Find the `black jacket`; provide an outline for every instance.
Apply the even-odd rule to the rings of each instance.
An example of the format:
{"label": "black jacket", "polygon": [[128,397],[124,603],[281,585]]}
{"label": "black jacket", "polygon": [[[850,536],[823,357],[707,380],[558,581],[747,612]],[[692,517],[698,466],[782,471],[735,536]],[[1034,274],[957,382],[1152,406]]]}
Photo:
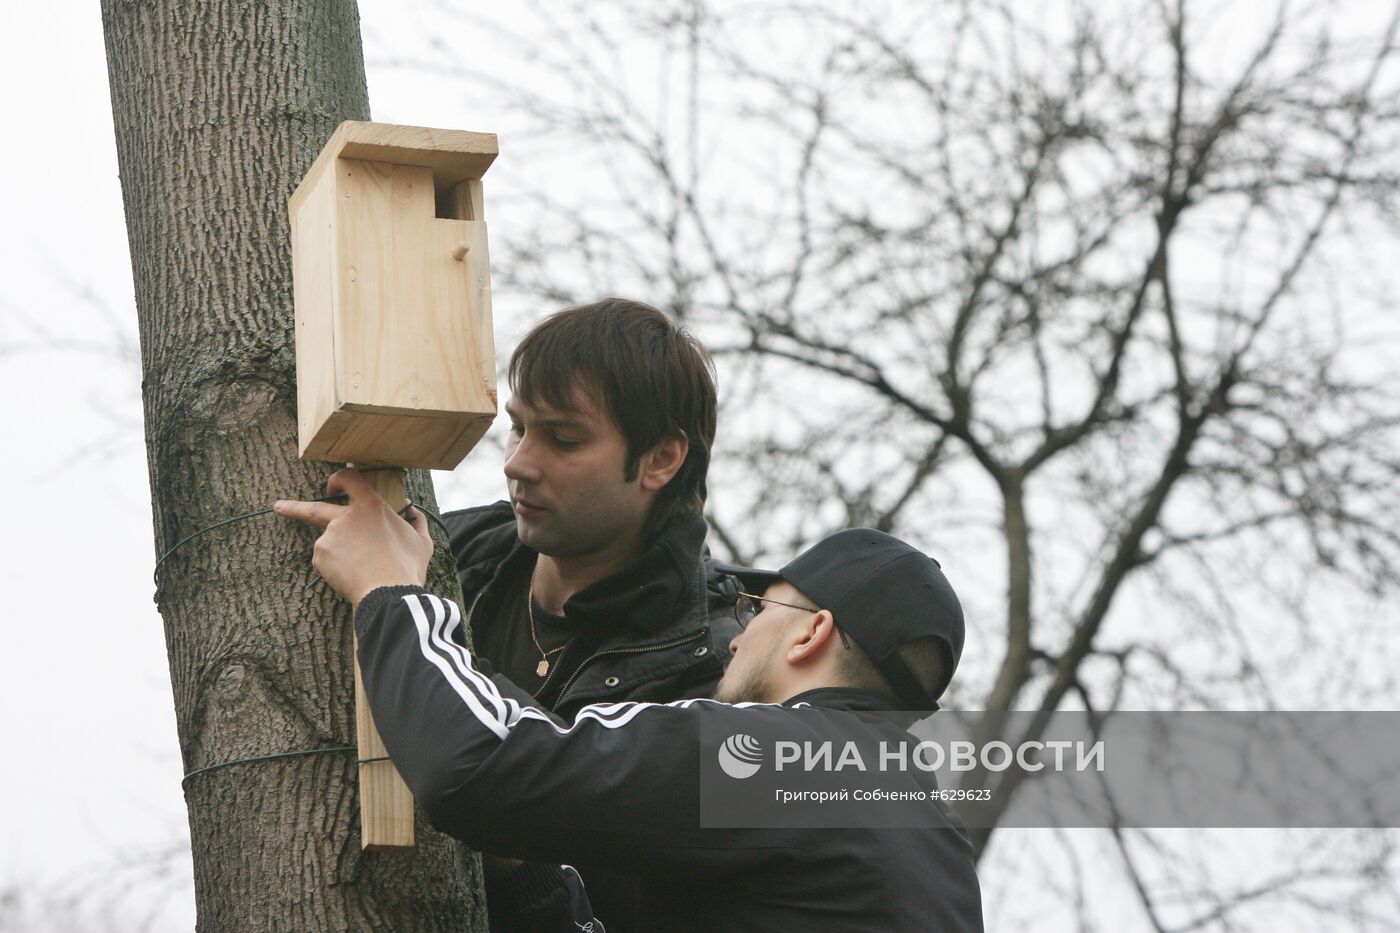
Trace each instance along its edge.
{"label": "black jacket", "polygon": [[888,709],[878,694],[838,689],[811,691],[784,704],[731,705],[700,699],[668,703],[614,703],[584,707],[570,724],[532,705],[522,691],[484,676],[452,634],[461,624],[458,606],[415,587],[386,587],[367,595],[356,614],[360,664],[369,702],[386,746],[420,806],[436,827],[479,848],[513,857],[575,865],[587,883],[590,865],[633,874],[642,880],[641,924],[645,930],[730,931],[981,931],[980,898],[967,835],[957,826],[934,830],[702,828],[699,813],[701,754],[714,754],[710,736],[760,732],[777,717],[821,717],[829,709]]}
{"label": "black jacket", "polygon": [[[662,528],[633,563],[573,595],[565,604],[564,613],[584,634],[566,647],[534,701],[570,721],[585,704],[626,700],[663,702],[711,695],[729,657],[729,644],[739,630],[732,612],[739,588],[735,579],[719,574],[705,552],[706,525],[702,519],[681,517]],[[501,602],[514,581],[530,576],[537,554],[518,539],[514,514],[508,501],[454,512],[443,515],[462,588],[474,645],[483,643],[483,630],[503,617]],[[574,929],[574,913],[562,906],[579,902],[579,892],[561,882],[558,865],[529,864],[487,885],[493,931]],[[635,877],[597,870],[586,879],[589,898],[614,933],[643,931],[635,912],[640,894]]]}
{"label": "black jacket", "polygon": [[[723,671],[730,642],[739,631],[732,614],[738,582],[717,572],[704,552],[705,522],[696,517],[676,519],[660,531],[633,564],[575,594],[564,605],[564,617],[576,622],[587,635],[571,645],[553,666],[554,673],[539,692],[539,702],[569,720],[584,704],[622,700],[670,701],[683,698],[709,696]],[[517,537],[514,515],[507,501],[448,513],[443,516],[463,590],[467,616],[466,626],[478,637],[482,627],[497,619],[509,574],[529,575],[537,555]]]}

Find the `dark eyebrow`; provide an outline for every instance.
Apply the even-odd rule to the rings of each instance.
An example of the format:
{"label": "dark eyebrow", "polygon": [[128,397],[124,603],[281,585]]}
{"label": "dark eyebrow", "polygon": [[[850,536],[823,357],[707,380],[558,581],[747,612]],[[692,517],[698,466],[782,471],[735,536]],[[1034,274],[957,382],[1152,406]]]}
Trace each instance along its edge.
{"label": "dark eyebrow", "polygon": [[[543,419],[538,422],[539,426],[550,429],[588,430],[588,425],[581,419],[565,416]],[[514,399],[503,406],[508,417],[515,421],[522,421],[521,417],[514,405]]]}

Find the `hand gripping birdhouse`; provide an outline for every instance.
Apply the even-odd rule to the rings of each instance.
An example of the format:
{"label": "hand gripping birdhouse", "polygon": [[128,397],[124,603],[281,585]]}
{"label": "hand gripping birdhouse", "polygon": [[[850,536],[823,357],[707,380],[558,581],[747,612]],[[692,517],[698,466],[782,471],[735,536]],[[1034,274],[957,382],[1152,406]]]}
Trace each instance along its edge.
{"label": "hand gripping birdhouse", "polygon": [[480,439],[493,419],[497,404],[488,253],[480,180],[498,153],[495,134],[350,121],[340,124],[289,200],[293,250],[299,450],[302,458],[365,465],[453,469]]}
{"label": "hand gripping birdhouse", "polygon": [[[373,467],[453,469],[480,439],[494,418],[497,404],[489,264],[481,178],[498,153],[495,135],[349,121],[338,127],[289,200],[294,285],[299,452],[302,458]],[[387,755],[373,722],[356,666],[356,715],[359,758],[361,846],[366,849],[392,849],[414,845],[413,797]],[[402,470],[381,470],[365,474],[378,493],[397,508],[405,502]]]}

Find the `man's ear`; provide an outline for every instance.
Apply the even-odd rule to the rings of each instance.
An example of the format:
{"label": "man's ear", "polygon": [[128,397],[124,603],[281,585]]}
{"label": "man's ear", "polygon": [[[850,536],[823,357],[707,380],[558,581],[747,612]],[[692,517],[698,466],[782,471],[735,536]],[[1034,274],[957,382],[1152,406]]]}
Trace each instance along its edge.
{"label": "man's ear", "polygon": [[798,639],[790,645],[785,658],[789,664],[798,665],[814,661],[820,657],[826,646],[834,643],[832,639],[837,637],[832,613],[827,610],[822,610],[802,621]]}
{"label": "man's ear", "polygon": [[642,490],[655,492],[661,489],[671,480],[684,464],[689,448],[688,438],[681,433],[663,439],[654,447],[642,456],[639,466],[639,476]]}

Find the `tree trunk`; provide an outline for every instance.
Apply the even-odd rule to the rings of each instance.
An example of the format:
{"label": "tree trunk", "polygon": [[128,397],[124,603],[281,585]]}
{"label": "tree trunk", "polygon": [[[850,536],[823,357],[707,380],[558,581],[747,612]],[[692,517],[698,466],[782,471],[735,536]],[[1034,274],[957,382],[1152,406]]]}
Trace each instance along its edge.
{"label": "tree trunk", "polygon": [[[266,3],[102,0],[116,135],[140,326],[145,424],[157,554],[222,519],[270,506],[277,497],[314,498],[334,466],[302,463],[297,459],[292,294],[287,198],[339,121],[369,118],[356,4],[351,0]],[[323,585],[306,592],[313,531],[263,515],[221,528],[183,545],[160,565],[156,599],[164,622],[183,762],[187,772],[254,756],[355,745],[349,609]],[[360,852],[355,752],[331,751],[235,765],[191,776],[185,782],[200,930],[461,930],[485,927],[477,859],[420,824],[417,848],[404,852]],[[450,563],[440,551],[430,585],[451,595],[457,586]],[[408,477],[413,501],[437,510],[426,473]]]}

